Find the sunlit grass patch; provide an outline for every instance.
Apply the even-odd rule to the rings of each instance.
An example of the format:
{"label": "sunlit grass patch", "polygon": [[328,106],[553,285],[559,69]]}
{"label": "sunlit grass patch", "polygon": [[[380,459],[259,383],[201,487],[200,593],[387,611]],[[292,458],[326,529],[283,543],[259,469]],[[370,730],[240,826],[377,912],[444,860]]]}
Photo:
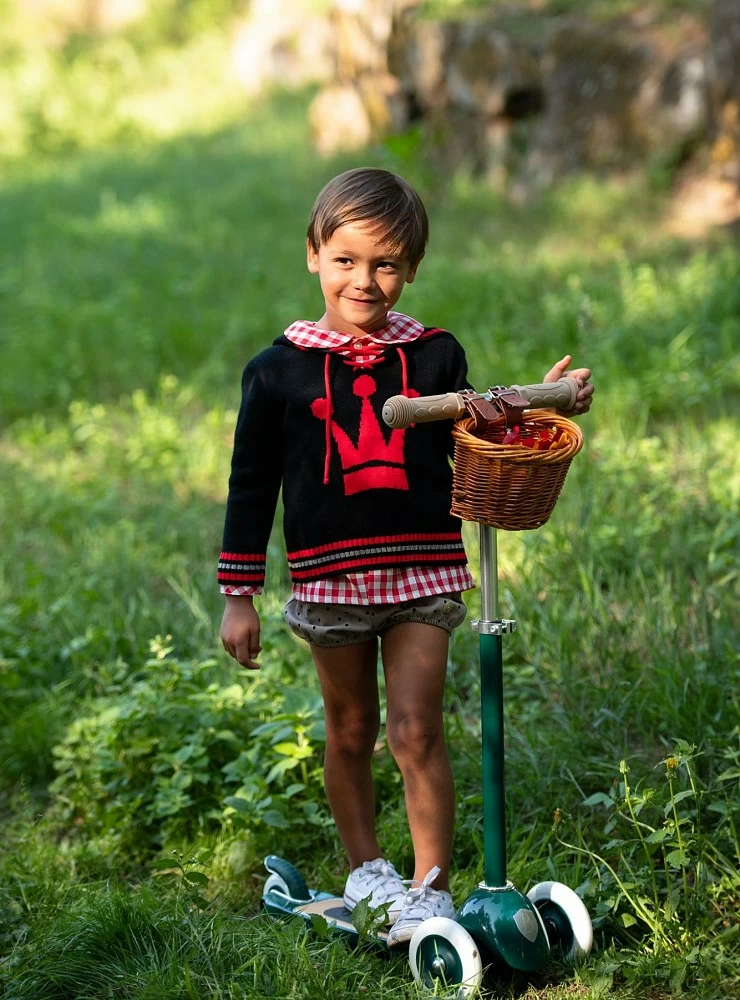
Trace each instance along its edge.
{"label": "sunlit grass patch", "polygon": [[222,30],[201,35],[180,48],[164,47],[144,54],[124,37],[113,36],[99,40],[96,45],[68,54],[28,38],[22,46],[6,42],[3,71],[0,75],[0,124],[4,137],[2,160],[11,161],[28,154],[64,155],[78,149],[99,149],[106,146],[139,147],[183,133],[196,133],[222,126],[244,112],[248,106],[231,63],[229,32]]}

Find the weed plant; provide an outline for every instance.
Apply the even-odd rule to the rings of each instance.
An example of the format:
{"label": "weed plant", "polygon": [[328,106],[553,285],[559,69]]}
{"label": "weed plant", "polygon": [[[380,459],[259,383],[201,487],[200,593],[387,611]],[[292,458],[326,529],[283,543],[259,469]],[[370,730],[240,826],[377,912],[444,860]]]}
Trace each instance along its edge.
{"label": "weed plant", "polygon": [[[502,997],[731,998],[740,994],[738,841],[740,758],[736,609],[739,469],[735,450],[740,296],[737,246],[721,234],[691,245],[664,229],[665,196],[639,178],[573,179],[526,208],[515,208],[463,174],[445,182],[428,172],[412,141],[369,150],[359,158],[320,162],[308,152],[307,95],[276,95],[252,109],[225,93],[219,70],[182,80],[206,45],[223,55],[224,40],[214,33],[175,56],[165,48],[113,72],[104,49],[80,51],[69,74],[50,58],[36,91],[24,74],[38,54],[22,53],[0,82],[0,107],[15,131],[0,172],[0,518],[3,524],[0,575],[0,989],[6,998],[417,997],[403,958],[386,959],[258,914],[264,853],[283,853],[302,868],[310,884],[338,890],[346,873],[321,788],[322,727],[318,688],[304,647],[283,628],[281,608],[289,589],[279,529],[270,544],[261,672],[245,674],[217,647],[220,601],[213,582],[241,368],[295,317],[318,315],[319,291],[304,272],[304,224],[314,193],[332,173],[361,161],[397,169],[419,186],[432,210],[431,250],[402,304],[408,312],[456,331],[466,346],[474,384],[535,380],[566,351],[594,370],[598,402],[583,423],[586,440],[551,521],[542,530],[499,537],[502,609],[520,625],[505,647],[510,876],[522,888],[551,877],[577,888],[595,920],[596,952],[579,971],[556,965],[531,979],[492,969],[485,995]],[[451,646],[447,725],[458,789],[453,892],[461,900],[482,876],[479,689],[475,638],[463,627]],[[403,871],[412,865],[400,780],[381,731],[376,754],[380,842]],[[68,109],[53,122],[47,98],[57,85]],[[104,111],[91,111],[93,83],[111,98]],[[475,571],[476,534],[466,529]],[[466,595],[474,617],[479,596]]]}

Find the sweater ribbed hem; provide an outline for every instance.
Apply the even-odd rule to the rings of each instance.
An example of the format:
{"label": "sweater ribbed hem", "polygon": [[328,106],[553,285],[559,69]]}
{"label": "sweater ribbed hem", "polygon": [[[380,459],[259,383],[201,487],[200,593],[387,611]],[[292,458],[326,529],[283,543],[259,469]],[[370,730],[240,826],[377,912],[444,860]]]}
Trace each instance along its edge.
{"label": "sweater ribbed hem", "polygon": [[334,574],[429,564],[459,565],[467,562],[461,535],[458,531],[442,533],[421,533],[355,538],[287,553],[291,579],[295,582],[321,578]]}

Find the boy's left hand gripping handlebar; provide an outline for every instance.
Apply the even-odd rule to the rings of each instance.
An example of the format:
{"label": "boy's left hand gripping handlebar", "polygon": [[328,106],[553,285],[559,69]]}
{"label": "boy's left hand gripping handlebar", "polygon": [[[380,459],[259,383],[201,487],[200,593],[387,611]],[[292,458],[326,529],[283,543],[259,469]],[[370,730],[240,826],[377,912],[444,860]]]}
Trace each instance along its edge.
{"label": "boy's left hand gripping handlebar", "polygon": [[[382,412],[383,421],[389,426],[395,428],[408,428],[411,424],[450,419],[459,419],[466,411],[464,396],[458,393],[452,392],[437,395],[413,398],[400,395],[390,397],[384,405]],[[510,387],[529,401],[531,408],[561,408],[566,410],[573,409],[580,384],[574,379],[566,376],[553,383],[514,385]]]}

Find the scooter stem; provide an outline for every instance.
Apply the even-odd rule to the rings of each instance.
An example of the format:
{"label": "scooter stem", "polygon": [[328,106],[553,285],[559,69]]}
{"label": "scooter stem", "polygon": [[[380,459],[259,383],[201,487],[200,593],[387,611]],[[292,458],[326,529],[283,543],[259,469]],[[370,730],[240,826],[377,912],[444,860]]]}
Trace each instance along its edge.
{"label": "scooter stem", "polygon": [[480,561],[481,583],[481,620],[491,622],[496,621],[498,617],[497,559],[497,534],[496,529],[480,523]]}
{"label": "scooter stem", "polygon": [[481,619],[478,623],[481,681],[482,765],[485,885],[491,888],[502,888],[507,885],[506,870],[506,827],[504,762],[502,632],[511,630],[515,623],[501,621],[498,616],[496,529],[480,524],[481,583]]}

